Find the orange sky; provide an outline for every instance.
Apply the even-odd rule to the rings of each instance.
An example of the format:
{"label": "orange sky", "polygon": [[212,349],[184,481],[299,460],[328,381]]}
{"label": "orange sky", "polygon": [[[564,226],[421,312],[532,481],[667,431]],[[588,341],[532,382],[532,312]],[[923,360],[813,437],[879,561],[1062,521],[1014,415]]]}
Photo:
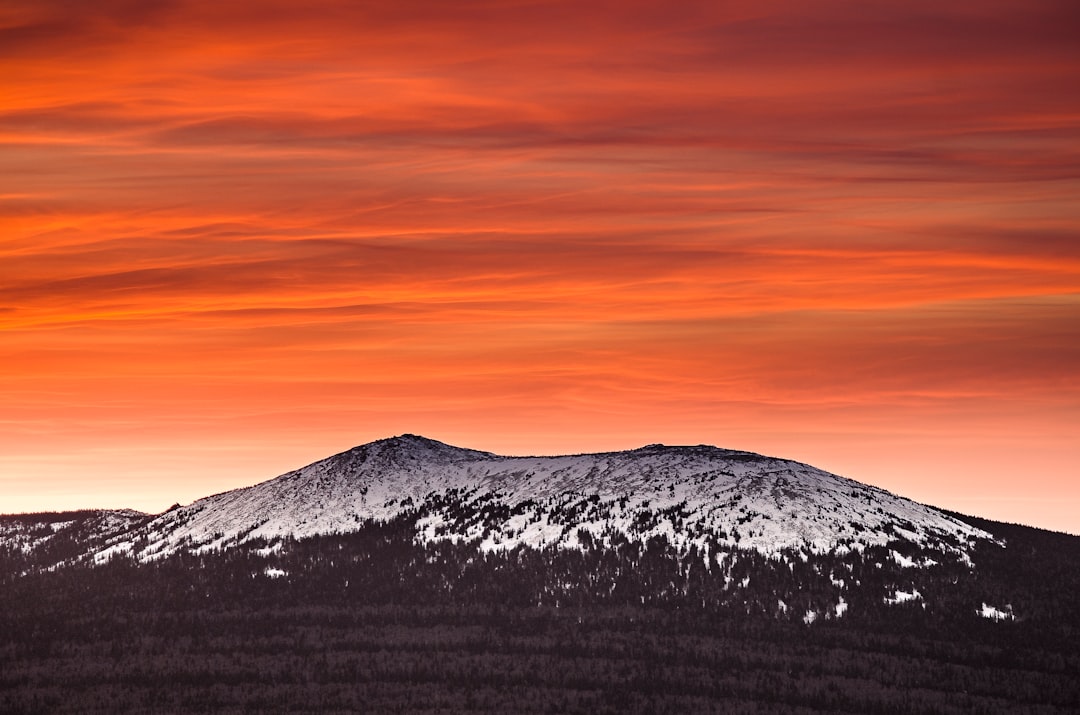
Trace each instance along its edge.
{"label": "orange sky", "polygon": [[5,1],[0,8],[0,512],[103,506],[154,510],[270,477],[363,442],[407,431],[503,454],[627,449],[649,443],[707,443],[795,458],[928,503],[995,518],[1080,533],[1080,69],[1080,4],[1034,0],[751,2],[349,2]]}

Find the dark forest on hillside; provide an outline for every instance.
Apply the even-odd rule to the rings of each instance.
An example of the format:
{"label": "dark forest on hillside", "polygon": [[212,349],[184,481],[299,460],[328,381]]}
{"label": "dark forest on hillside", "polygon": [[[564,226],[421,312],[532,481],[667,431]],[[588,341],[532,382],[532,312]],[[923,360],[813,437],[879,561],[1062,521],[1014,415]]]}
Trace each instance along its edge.
{"label": "dark forest on hillside", "polygon": [[[1015,527],[1005,548],[987,543],[977,555],[974,572],[959,563],[941,563],[930,569],[902,569],[886,555],[912,545],[897,543],[863,553],[772,560],[754,552],[731,553],[725,569],[706,569],[699,554],[676,553],[663,539],[573,550],[527,548],[486,554],[469,543],[417,543],[413,520],[402,518],[342,535],[248,546],[198,555],[180,554],[145,565],[119,557],[104,565],[38,570],[30,556],[13,550],[0,554],[0,713],[217,712],[766,713],[770,712],[933,713],[1076,712],[1080,707],[1079,539]],[[1018,620],[994,623],[976,613],[985,600],[1012,605]],[[886,605],[881,594],[898,587],[919,590],[921,601]],[[840,598],[848,607],[839,619],[833,609]],[[821,615],[809,625],[803,617],[810,609]],[[849,574],[847,585],[835,584],[836,573]]]}

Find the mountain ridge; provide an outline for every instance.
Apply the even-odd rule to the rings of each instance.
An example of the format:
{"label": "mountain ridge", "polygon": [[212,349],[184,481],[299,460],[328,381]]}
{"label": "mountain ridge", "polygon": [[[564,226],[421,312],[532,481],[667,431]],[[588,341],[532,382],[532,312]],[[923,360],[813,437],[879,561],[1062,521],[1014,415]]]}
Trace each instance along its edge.
{"label": "mountain ridge", "polygon": [[580,538],[608,541],[617,534],[639,542],[662,536],[681,549],[749,548],[768,554],[787,549],[819,551],[880,545],[897,538],[964,556],[970,543],[993,536],[941,511],[880,489],[791,460],[705,445],[672,446],[652,444],[634,450],[549,456],[508,456],[454,446],[410,433],[360,445],[255,485],[208,496],[160,515],[130,532],[114,538],[93,556],[100,561],[124,552],[148,560],[186,549],[197,551],[224,548],[254,539],[275,539],[347,532],[370,520],[384,521],[410,510],[419,510],[418,539],[476,540],[486,550],[531,546],[578,547]]}
{"label": "mountain ridge", "polygon": [[633,712],[625,701],[565,707],[583,693],[639,693],[637,712],[656,712],[657,695],[675,699],[669,712],[758,712],[737,707],[754,699],[766,704],[759,712],[1074,712],[1080,696],[1074,675],[1080,632],[1080,538],[941,511],[794,461],[713,447],[648,445],[631,451],[549,457],[507,457],[406,435],[361,445],[254,486],[213,495],[157,515],[108,510],[0,517],[0,712],[29,712],[115,712],[120,701],[137,710],[191,706],[193,688],[225,712],[321,709],[431,711],[433,683],[442,683],[441,708],[449,712],[518,710],[523,691],[559,696],[547,712]]}

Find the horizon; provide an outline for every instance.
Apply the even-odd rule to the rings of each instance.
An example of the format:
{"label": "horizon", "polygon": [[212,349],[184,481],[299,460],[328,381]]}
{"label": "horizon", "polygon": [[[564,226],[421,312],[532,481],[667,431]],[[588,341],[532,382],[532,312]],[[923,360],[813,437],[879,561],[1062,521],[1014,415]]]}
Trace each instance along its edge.
{"label": "horizon", "polygon": [[619,451],[651,443],[706,444],[793,459],[942,509],[1069,533],[1080,531],[1080,181],[1077,10],[1058,0],[852,3],[628,2],[615,7],[548,0],[357,2],[170,2],[15,0],[0,7],[5,83],[0,120],[0,513],[125,506],[149,512],[261,481],[385,434],[412,432],[506,455]]}

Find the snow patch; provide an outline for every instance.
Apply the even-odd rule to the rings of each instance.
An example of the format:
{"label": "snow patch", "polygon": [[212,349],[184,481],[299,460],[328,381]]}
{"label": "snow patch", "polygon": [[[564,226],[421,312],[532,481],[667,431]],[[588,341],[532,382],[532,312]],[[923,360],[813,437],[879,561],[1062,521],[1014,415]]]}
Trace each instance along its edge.
{"label": "snow patch", "polygon": [[1010,604],[1006,604],[1003,608],[999,608],[989,605],[984,602],[981,606],[979,613],[981,617],[996,621],[1010,621],[1014,619],[1014,615]]}
{"label": "snow patch", "polygon": [[253,552],[260,556],[265,557],[272,555],[280,554],[282,551],[284,546],[282,542],[275,542],[275,543],[265,547],[257,549]]}
{"label": "snow patch", "polygon": [[97,564],[102,564],[111,560],[115,557],[124,554],[130,554],[132,550],[131,545],[127,543],[121,543],[102,550],[94,554],[94,562]]}
{"label": "snow patch", "polygon": [[893,596],[885,596],[884,603],[891,605],[895,605],[915,601],[922,601],[923,598],[919,590],[913,589],[909,592],[896,589]]}
{"label": "snow patch", "polygon": [[905,556],[894,550],[891,550],[891,554],[894,561],[902,568],[914,568],[920,565],[919,563],[912,559]]}

